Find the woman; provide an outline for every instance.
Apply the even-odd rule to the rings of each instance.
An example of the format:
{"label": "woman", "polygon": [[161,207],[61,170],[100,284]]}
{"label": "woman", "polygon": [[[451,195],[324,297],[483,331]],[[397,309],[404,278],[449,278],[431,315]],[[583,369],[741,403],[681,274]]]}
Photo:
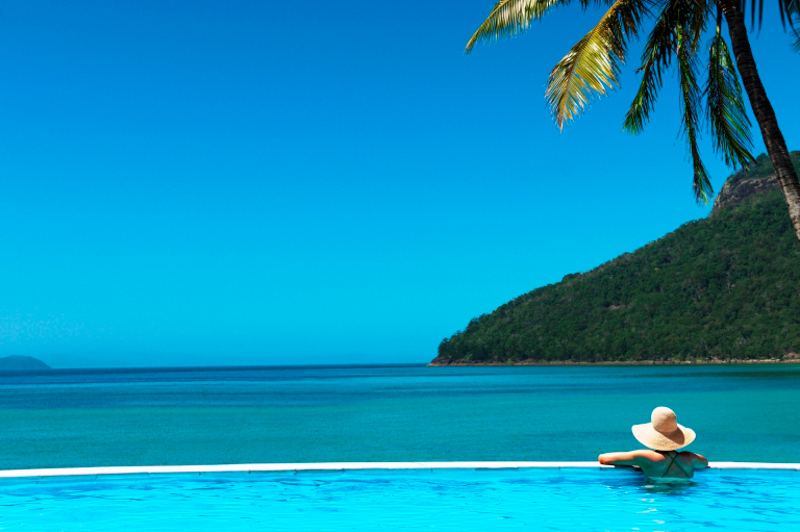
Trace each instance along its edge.
{"label": "woman", "polygon": [[690,444],[697,437],[694,431],[678,424],[675,413],[667,407],[658,407],[652,413],[650,423],[632,426],[632,431],[637,440],[651,449],[628,452],[608,453],[599,456],[599,462],[604,465],[625,466],[635,466],[640,468],[649,480],[666,480],[671,481],[692,479],[695,469],[708,468],[708,461],[701,455],[689,452],[678,452],[677,450]]}

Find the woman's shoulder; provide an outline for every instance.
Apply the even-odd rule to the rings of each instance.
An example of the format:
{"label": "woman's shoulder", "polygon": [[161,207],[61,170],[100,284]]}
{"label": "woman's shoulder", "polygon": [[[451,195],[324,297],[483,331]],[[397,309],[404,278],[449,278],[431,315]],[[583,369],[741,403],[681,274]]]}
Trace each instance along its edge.
{"label": "woman's shoulder", "polygon": [[679,454],[681,461],[692,464],[696,468],[701,468],[708,467],[708,463],[707,459],[703,456],[699,454],[686,451],[684,451]]}
{"label": "woman's shoulder", "polygon": [[664,460],[670,458],[670,453],[661,451],[657,451],[649,449],[645,449],[638,451],[636,451],[641,457],[650,459],[652,461],[656,462]]}

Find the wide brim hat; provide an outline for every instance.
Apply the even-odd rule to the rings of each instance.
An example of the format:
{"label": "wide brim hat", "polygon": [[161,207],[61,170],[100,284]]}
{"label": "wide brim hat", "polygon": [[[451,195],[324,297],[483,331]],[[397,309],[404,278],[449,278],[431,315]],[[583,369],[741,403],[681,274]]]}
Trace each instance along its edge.
{"label": "wide brim hat", "polygon": [[662,451],[670,451],[685,447],[695,440],[696,434],[693,430],[678,424],[675,412],[666,407],[656,407],[651,416],[651,422],[632,426],[632,433],[639,442],[652,449]]}

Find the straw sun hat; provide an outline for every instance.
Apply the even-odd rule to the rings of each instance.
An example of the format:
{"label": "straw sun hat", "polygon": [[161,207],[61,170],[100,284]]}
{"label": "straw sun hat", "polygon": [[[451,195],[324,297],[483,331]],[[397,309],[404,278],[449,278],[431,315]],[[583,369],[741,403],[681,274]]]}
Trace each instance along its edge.
{"label": "straw sun hat", "polygon": [[666,407],[658,407],[652,411],[651,422],[632,426],[632,433],[639,442],[652,449],[662,451],[670,451],[685,447],[695,440],[696,436],[694,431],[677,423],[677,417],[673,410]]}

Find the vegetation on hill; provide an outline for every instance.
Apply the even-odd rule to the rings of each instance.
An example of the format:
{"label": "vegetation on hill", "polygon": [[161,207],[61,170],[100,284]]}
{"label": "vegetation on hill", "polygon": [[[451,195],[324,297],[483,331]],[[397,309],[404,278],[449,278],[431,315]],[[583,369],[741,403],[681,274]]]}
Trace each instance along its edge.
{"label": "vegetation on hill", "polygon": [[[442,341],[436,363],[576,362],[780,358],[789,353],[800,353],[800,249],[781,194],[773,189],[732,208],[721,210],[708,218],[690,223],[630,254],[625,254],[586,273],[567,275],[561,282],[538,289],[521,296],[486,315],[473,319],[464,331]],[[769,174],[757,164],[747,172],[735,174],[738,180],[763,178]]]}

